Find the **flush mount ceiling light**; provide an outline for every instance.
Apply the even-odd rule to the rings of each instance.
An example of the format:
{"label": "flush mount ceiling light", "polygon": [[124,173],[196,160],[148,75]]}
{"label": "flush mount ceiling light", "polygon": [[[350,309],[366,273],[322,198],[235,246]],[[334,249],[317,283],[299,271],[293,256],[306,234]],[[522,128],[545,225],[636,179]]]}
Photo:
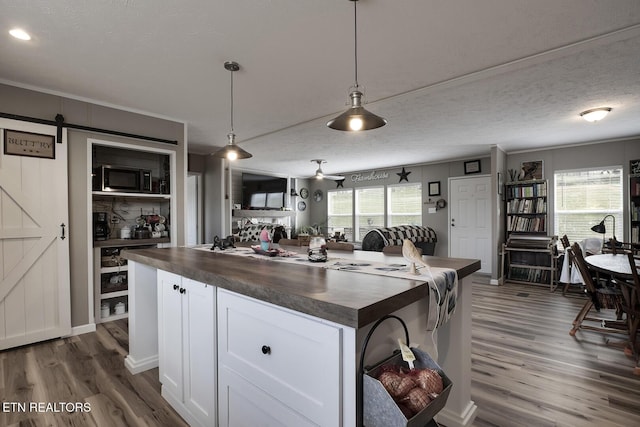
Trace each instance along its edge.
{"label": "flush mount ceiling light", "polygon": [[9,34],[15,38],[22,40],[27,41],[31,40],[31,36],[25,31],[19,28],[14,28],[9,31]]}
{"label": "flush mount ceiling light", "polygon": [[252,158],[252,155],[235,144],[235,138],[233,122],[233,72],[240,70],[238,62],[228,61],[224,63],[225,69],[231,72],[231,106],[230,113],[231,132],[227,134],[228,140],[228,145],[212,154],[215,157],[224,158],[231,161],[238,159]]}
{"label": "flush mount ceiling light", "polygon": [[362,105],[363,92],[358,83],[357,36],[357,0],[348,0],[354,2],[354,39],[355,79],[355,84],[352,86],[349,94],[351,107],[346,111],[328,122],[327,126],[332,129],[344,131],[355,131],[376,129],[385,125],[387,120],[368,111]]}
{"label": "flush mount ceiling light", "polygon": [[595,122],[601,120],[613,109],[608,107],[604,108],[597,108],[584,111],[580,115],[583,119],[589,122]]}
{"label": "flush mount ceiling light", "polygon": [[318,168],[315,173],[314,177],[319,180],[325,179],[336,180],[340,180],[344,179],[344,176],[339,176],[325,175],[323,171],[322,170],[321,165],[327,161],[323,159],[315,159],[311,160],[312,163],[316,163],[318,164]]}

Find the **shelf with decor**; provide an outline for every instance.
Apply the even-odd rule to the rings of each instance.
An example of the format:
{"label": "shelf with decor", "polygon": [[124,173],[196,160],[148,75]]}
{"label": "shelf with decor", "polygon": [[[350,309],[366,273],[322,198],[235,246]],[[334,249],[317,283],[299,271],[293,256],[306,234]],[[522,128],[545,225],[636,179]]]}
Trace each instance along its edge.
{"label": "shelf with decor", "polygon": [[121,251],[130,248],[140,249],[157,247],[156,245],[145,243],[131,241],[126,245],[94,247],[94,254],[95,266],[94,270],[95,315],[96,324],[104,322],[128,317],[128,269],[127,260],[121,256]]}

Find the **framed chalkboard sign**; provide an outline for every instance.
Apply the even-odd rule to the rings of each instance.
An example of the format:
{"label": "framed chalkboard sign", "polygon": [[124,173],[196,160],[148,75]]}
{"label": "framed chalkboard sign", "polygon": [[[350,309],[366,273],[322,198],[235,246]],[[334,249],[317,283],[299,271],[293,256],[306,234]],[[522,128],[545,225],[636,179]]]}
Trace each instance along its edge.
{"label": "framed chalkboard sign", "polygon": [[630,174],[640,174],[640,159],[638,160],[634,160],[630,161]]}

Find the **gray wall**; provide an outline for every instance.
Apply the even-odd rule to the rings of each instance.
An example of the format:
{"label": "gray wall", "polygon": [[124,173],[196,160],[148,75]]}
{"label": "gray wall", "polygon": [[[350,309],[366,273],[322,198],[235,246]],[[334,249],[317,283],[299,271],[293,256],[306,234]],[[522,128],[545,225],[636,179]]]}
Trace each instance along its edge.
{"label": "gray wall", "polygon": [[[562,170],[614,166],[619,165],[623,166],[624,186],[624,239],[629,240],[629,215],[628,186],[629,160],[640,159],[640,138],[623,141],[616,141],[559,148],[550,150],[543,150],[509,154],[507,160],[507,169],[519,169],[522,162],[543,160],[543,178],[549,180],[549,212],[554,212],[554,171]],[[549,233],[553,233],[554,227],[553,217],[552,213],[549,217]]]}
{"label": "gray wall", "polygon": [[92,138],[176,151],[176,189],[177,212],[173,213],[171,219],[176,225],[177,235],[173,236],[176,245],[184,245],[184,232],[186,173],[186,149],[184,124],[137,114],[58,96],[6,85],[0,84],[0,112],[54,121],[56,114],[62,114],[68,123],[178,141],[177,146],[72,130],[68,130],[69,216],[69,234],[71,273],[71,312],[72,326],[79,326],[95,322],[90,316],[89,300],[88,263],[93,251],[88,243],[93,237],[88,235],[87,212],[91,207],[87,192],[89,176],[88,171],[90,167],[87,163],[87,139]]}
{"label": "gray wall", "polygon": [[[436,231],[438,241],[436,245],[435,255],[444,257],[448,256],[449,243],[448,238],[448,207],[439,210],[435,213],[428,213],[428,209],[436,205],[429,203],[441,198],[448,202],[448,181],[450,177],[464,176],[464,161],[447,162],[414,166],[405,166],[405,171],[411,172],[408,176],[408,183],[422,182],[423,196],[422,225],[430,227]],[[394,168],[382,169],[377,169],[376,172],[387,172],[389,178],[372,181],[351,182],[349,178],[352,174],[361,173],[365,175],[373,170],[348,172],[344,174],[347,178],[343,184],[344,188],[356,188],[380,185],[391,185],[400,183],[397,173],[401,172],[403,165]],[[306,225],[319,224],[326,224],[327,201],[325,196],[322,202],[314,202],[310,196],[307,203],[309,214],[308,222],[298,221],[298,227]],[[330,189],[336,189],[335,181],[325,180],[309,180],[310,193],[319,188],[325,192]],[[440,196],[428,197],[428,182],[440,181],[441,191]],[[481,159],[481,174],[489,174],[491,170],[491,159],[487,157]]]}

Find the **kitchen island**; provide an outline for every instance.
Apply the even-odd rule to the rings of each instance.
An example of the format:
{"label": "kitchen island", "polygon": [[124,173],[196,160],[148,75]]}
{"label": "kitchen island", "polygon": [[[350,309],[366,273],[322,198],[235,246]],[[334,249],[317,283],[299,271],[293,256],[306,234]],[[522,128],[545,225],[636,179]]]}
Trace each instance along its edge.
{"label": "kitchen island", "polygon": [[[283,263],[267,259],[238,257],[222,251],[210,251],[188,248],[128,250],[123,255],[129,259],[130,300],[129,305],[130,352],[124,363],[133,374],[159,365],[164,397],[192,424],[208,424],[207,417],[223,425],[240,425],[253,417],[274,417],[272,425],[356,425],[356,385],[360,347],[373,322],[388,314],[396,314],[406,321],[412,341],[428,351],[431,345],[431,333],[426,331],[429,288],[424,275],[409,279],[324,269],[307,263]],[[439,415],[439,420],[449,426],[471,425],[477,408],[470,398],[471,288],[470,274],[480,269],[480,261],[431,257],[423,257],[431,267],[456,269],[459,281],[458,300],[455,315],[437,331],[438,362],[454,384],[446,407]],[[196,358],[209,353],[212,382],[208,395],[214,396],[217,390],[220,401],[200,417],[190,417],[205,405],[192,401],[190,412],[188,394],[198,390],[188,381],[190,371],[204,363]],[[403,336],[399,325],[389,324],[376,330],[368,347],[366,362],[371,363],[386,357],[396,346],[396,338]],[[405,259],[372,252],[336,252],[330,254],[355,262],[372,261],[393,264]],[[166,331],[181,320],[182,341],[169,345]],[[185,385],[178,384],[168,375],[175,357],[185,362],[173,370],[183,373]],[[209,305],[191,302],[194,309],[189,310],[188,295],[204,295],[211,292]],[[179,316],[167,304],[176,294],[184,297]],[[174,357],[163,356],[164,352],[195,344],[200,346],[196,351],[178,351]],[[205,340],[192,331],[195,324],[212,338]],[[194,384],[207,375],[198,375],[190,380]],[[253,407],[254,414],[247,414],[247,405]],[[189,313],[200,313],[199,318],[190,318]],[[204,341],[213,341],[210,345],[202,347]]]}

